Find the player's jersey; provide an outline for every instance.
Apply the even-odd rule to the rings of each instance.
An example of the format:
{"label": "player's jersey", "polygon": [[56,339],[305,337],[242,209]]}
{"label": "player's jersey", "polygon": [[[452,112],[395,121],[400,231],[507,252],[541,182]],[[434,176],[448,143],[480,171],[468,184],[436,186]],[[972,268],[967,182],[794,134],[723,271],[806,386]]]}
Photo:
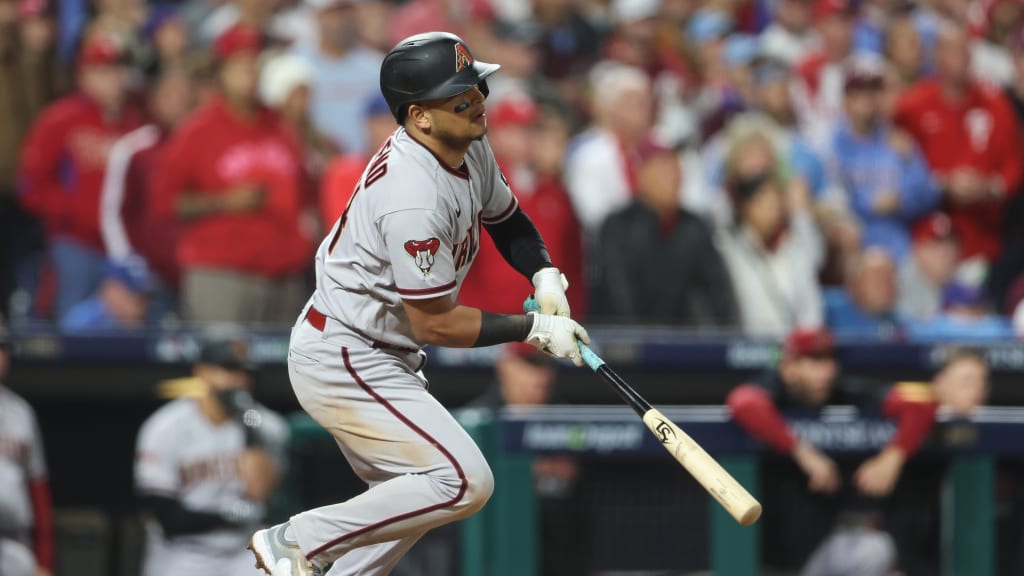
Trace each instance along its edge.
{"label": "player's jersey", "polygon": [[310,302],[320,312],[337,322],[327,322],[325,338],[353,333],[371,341],[401,348],[420,348],[402,305],[402,299],[425,299],[448,295],[454,300],[478,251],[482,224],[500,223],[513,213],[518,205],[497,165],[487,139],[472,143],[459,170],[446,166],[431,151],[399,127],[369,163],[345,211],[318,249],[316,260],[316,290]]}
{"label": "player's jersey", "polygon": [[[143,425],[138,436],[135,467],[136,488],[140,493],[175,498],[185,509],[216,513],[232,502],[237,502],[244,498],[244,485],[237,473],[236,460],[245,448],[244,429],[233,420],[216,426],[200,410],[195,399],[184,398],[170,402],[155,412]],[[185,535],[175,538],[175,543],[222,553],[233,552],[242,549],[251,533],[251,528],[240,527],[231,529],[222,529],[203,534]],[[282,462],[287,436],[286,424],[280,416],[261,407],[262,423],[260,430],[264,442],[263,446],[278,462]]]}
{"label": "player's jersey", "polygon": [[34,521],[28,483],[33,480],[46,479],[46,469],[42,442],[33,409],[26,401],[0,384],[0,537],[14,538],[27,544]]}

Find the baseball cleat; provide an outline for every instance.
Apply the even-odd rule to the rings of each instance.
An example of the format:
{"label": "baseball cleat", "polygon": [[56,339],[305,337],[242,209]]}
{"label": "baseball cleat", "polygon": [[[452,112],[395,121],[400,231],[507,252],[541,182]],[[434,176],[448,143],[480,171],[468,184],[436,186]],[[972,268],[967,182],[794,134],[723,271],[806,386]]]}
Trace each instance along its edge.
{"label": "baseball cleat", "polygon": [[252,551],[256,560],[256,568],[262,570],[272,576],[322,576],[322,571],[314,567],[306,558],[292,535],[290,523],[286,522],[275,526],[257,531],[251,538],[248,549]]}

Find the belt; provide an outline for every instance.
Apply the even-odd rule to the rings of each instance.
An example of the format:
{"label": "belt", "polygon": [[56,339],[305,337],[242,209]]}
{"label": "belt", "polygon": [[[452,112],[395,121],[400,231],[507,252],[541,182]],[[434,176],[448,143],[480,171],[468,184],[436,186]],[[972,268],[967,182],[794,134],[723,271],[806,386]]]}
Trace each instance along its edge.
{"label": "belt", "polygon": [[[328,317],[311,305],[306,314],[305,319],[311,326],[322,332],[325,330]],[[397,351],[405,353],[419,353],[421,350],[412,348],[390,344],[366,337],[361,334],[355,333],[361,338],[368,340],[372,348]]]}

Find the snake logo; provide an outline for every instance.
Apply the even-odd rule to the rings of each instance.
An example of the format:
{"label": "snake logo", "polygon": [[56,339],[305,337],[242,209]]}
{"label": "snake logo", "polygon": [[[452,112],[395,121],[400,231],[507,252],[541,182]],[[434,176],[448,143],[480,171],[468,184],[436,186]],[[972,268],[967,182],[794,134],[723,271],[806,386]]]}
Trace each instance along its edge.
{"label": "snake logo", "polygon": [[659,418],[655,427],[655,432],[662,443],[667,444],[676,440],[676,435],[671,425],[664,420]]}

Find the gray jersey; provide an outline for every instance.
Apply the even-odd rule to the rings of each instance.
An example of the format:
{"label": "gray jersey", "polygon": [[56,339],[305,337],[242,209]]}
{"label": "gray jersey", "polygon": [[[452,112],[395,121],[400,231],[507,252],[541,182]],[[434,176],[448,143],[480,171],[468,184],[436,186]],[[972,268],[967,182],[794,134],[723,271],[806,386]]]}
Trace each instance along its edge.
{"label": "gray jersey", "polygon": [[[200,410],[195,399],[183,398],[168,403],[152,415],[143,425],[138,436],[135,469],[136,488],[141,493],[175,498],[185,509],[215,513],[244,498],[244,486],[237,472],[236,460],[245,448],[244,429],[234,421],[219,425],[212,423]],[[176,538],[175,545],[217,553],[226,553],[242,550],[251,532],[249,528],[239,527]],[[280,464],[288,435],[286,425],[281,417],[262,407],[263,422],[260,430],[264,440],[264,446]]]}
{"label": "gray jersey", "polygon": [[34,411],[24,399],[5,387],[0,386],[0,536],[14,537],[26,545],[29,541],[30,531],[34,521],[29,489],[30,481],[47,479],[43,447]]}
{"label": "gray jersey", "polygon": [[370,162],[357,185],[347,209],[320,246],[316,258],[316,290],[310,302],[319,311],[336,322],[327,323],[325,337],[352,332],[379,343],[406,348],[420,348],[401,303],[403,299],[425,299],[448,295],[454,300],[479,248],[481,225],[502,222],[514,212],[518,204],[497,165],[487,139],[472,143],[459,170],[444,165],[429,149],[415,140],[404,128],[397,129]]}

